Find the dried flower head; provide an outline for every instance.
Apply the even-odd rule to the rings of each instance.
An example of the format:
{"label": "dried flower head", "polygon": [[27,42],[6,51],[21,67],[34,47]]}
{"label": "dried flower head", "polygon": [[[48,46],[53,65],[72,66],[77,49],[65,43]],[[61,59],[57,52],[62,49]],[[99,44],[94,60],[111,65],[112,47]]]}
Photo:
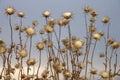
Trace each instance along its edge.
{"label": "dried flower head", "polygon": [[55,19],[51,18],[53,19],[51,19],[48,21],[48,25],[53,26],[55,25]]}
{"label": "dried flower head", "polygon": [[19,25],[17,24],[14,25],[14,30],[19,30]]}
{"label": "dried flower head", "polygon": [[0,45],[6,44],[5,43],[3,39],[0,39]]}
{"label": "dried flower head", "polygon": [[105,54],[104,53],[100,53],[99,57],[101,58],[105,57]]}
{"label": "dried flower head", "polygon": [[94,10],[92,10],[91,12],[91,16],[95,17],[99,14]]}
{"label": "dried flower head", "polygon": [[91,32],[95,32],[96,30],[95,26],[94,25],[90,25],[92,26],[89,26],[89,31]]}
{"label": "dried flower head", "polygon": [[111,44],[111,47],[114,49],[116,49],[120,47],[120,43],[119,42],[115,42]]}
{"label": "dried flower head", "polygon": [[32,27],[27,27],[26,30],[26,32],[28,36],[32,36],[35,35],[35,29]]}
{"label": "dried flower head", "polygon": [[32,22],[33,26],[37,26],[38,25],[38,21],[36,20],[35,20]]}
{"label": "dried flower head", "polygon": [[40,42],[38,42],[36,46],[38,50],[43,50],[44,48],[44,44]]}
{"label": "dried flower head", "polygon": [[6,7],[6,12],[4,12],[8,15],[13,15],[15,13],[15,9],[12,7],[8,7],[7,9]]}
{"label": "dried flower head", "polygon": [[74,47],[78,49],[78,48],[82,48],[84,43],[82,40],[76,40],[74,43]]}
{"label": "dried flower head", "polygon": [[0,54],[7,52],[6,51],[6,46],[5,45],[1,45],[0,48]]}
{"label": "dried flower head", "polygon": [[45,31],[43,30],[45,29],[40,29],[39,33],[42,35],[42,33],[43,35]]}
{"label": "dried flower head", "polygon": [[43,16],[47,18],[51,15],[50,11],[44,11],[43,14]]}
{"label": "dried flower head", "polygon": [[97,69],[95,68],[91,68],[90,71],[90,73],[94,75],[97,74]]}
{"label": "dried flower head", "polygon": [[102,22],[106,24],[107,23],[109,22],[110,18],[107,16],[105,16],[102,20]]}
{"label": "dried flower head", "polygon": [[102,31],[101,31],[98,33],[102,36],[104,36],[104,32]]}
{"label": "dried flower head", "polygon": [[94,32],[93,37],[95,40],[100,40],[101,39],[101,35],[99,33],[95,33]]}
{"label": "dried flower head", "polygon": [[96,18],[95,17],[91,17],[90,20],[90,22],[94,23],[96,20]]}
{"label": "dried flower head", "polygon": [[25,16],[24,12],[20,11],[19,13],[18,11],[18,17],[23,18]]}
{"label": "dried flower head", "polygon": [[48,33],[52,33],[54,31],[53,27],[52,27],[49,25],[45,25],[44,28],[45,26],[45,31]]}
{"label": "dried flower head", "polygon": [[110,44],[113,44],[115,40],[114,39],[110,37],[107,41],[109,45]]}
{"label": "dried flower head", "polygon": [[41,75],[44,79],[45,78],[47,77],[49,73],[48,69],[47,69],[43,70],[43,71]]}
{"label": "dried flower head", "polygon": [[70,12],[65,12],[64,14],[63,12],[63,16],[65,19],[69,19],[72,18],[73,14]]}
{"label": "dried flower head", "polygon": [[71,75],[70,70],[65,70],[67,69],[63,70],[63,75],[66,77],[71,77]]}
{"label": "dried flower head", "polygon": [[103,79],[107,79],[109,76],[109,72],[103,71],[100,73],[100,75]]}
{"label": "dried flower head", "polygon": [[85,14],[86,13],[89,13],[91,10],[92,9],[88,6],[87,5],[84,9]]}
{"label": "dried flower head", "polygon": [[24,48],[20,50],[18,54],[21,55],[19,56],[23,58],[26,57],[28,53],[26,49],[24,49]]}
{"label": "dried flower head", "polygon": [[28,59],[26,63],[27,65],[31,66],[35,65],[36,61],[34,58],[29,58],[31,59]]}

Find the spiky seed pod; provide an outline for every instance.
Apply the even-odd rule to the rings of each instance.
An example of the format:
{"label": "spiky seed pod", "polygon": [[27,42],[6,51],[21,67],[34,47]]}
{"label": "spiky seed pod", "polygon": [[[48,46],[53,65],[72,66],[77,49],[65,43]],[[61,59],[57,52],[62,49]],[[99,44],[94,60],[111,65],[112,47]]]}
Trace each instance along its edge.
{"label": "spiky seed pod", "polygon": [[19,13],[18,11],[18,17],[23,18],[25,16],[24,12],[20,11]]}
{"label": "spiky seed pod", "polygon": [[53,42],[49,41],[48,43],[47,41],[47,46],[49,47],[53,47]]}
{"label": "spiky seed pod", "polygon": [[76,53],[77,56],[79,56],[83,55],[82,51],[78,50]]}
{"label": "spiky seed pod", "polygon": [[72,18],[73,14],[70,12],[65,12],[64,14],[63,12],[63,16],[65,19],[69,19]]}
{"label": "spiky seed pod", "polygon": [[26,57],[28,53],[26,49],[24,49],[24,48],[20,50],[18,54],[21,55],[19,56],[23,58]]}
{"label": "spiky seed pod", "polygon": [[105,71],[102,71],[100,74],[100,75],[103,79],[107,79],[109,77],[109,73]]}
{"label": "spiky seed pod", "polygon": [[35,19],[32,23],[33,26],[37,26],[38,25],[38,21],[36,20]]}
{"label": "spiky seed pod", "polygon": [[107,41],[109,45],[110,43],[110,45],[114,43],[115,40],[113,38],[109,38]]}
{"label": "spiky seed pod", "polygon": [[114,49],[116,49],[120,47],[120,43],[119,42],[115,42],[111,44],[111,47]]}
{"label": "spiky seed pod", "polygon": [[91,17],[90,20],[90,22],[94,23],[96,21],[95,17]]}
{"label": "spiky seed pod", "polygon": [[81,40],[76,40],[74,43],[74,47],[78,49],[78,48],[82,48],[84,44],[85,43]]}
{"label": "spiky seed pod", "polygon": [[26,32],[28,36],[32,36],[35,35],[35,29],[32,27],[27,27],[26,30]]}
{"label": "spiky seed pod", "polygon": [[52,27],[48,25],[43,26],[45,27],[45,31],[48,33],[52,33],[54,31],[53,27]]}
{"label": "spiky seed pod", "polygon": [[43,16],[47,18],[51,15],[50,11],[44,11],[43,14]]}
{"label": "spiky seed pod", "polygon": [[96,17],[98,15],[97,11],[93,10],[91,12],[91,16],[94,17]]}
{"label": "spiky seed pod", "polygon": [[13,15],[15,13],[15,9],[12,7],[8,7],[7,9],[6,7],[6,12],[4,12],[8,15]]}
{"label": "spiky seed pod", "polygon": [[93,39],[98,40],[102,39],[101,38],[101,35],[98,33],[94,33],[93,35]]}
{"label": "spiky seed pod", "polygon": [[36,60],[33,58],[31,58],[27,60],[26,64],[30,66],[32,66],[36,64]]}
{"label": "spiky seed pod", "polygon": [[93,68],[91,68],[90,71],[90,73],[94,75],[97,74],[97,69]]}
{"label": "spiky seed pod", "polygon": [[55,19],[51,18],[53,19],[51,19],[48,21],[48,25],[53,26],[55,25]]}
{"label": "spiky seed pod", "polygon": [[86,6],[84,9],[85,14],[86,13],[89,13],[91,10],[89,6]]}
{"label": "spiky seed pod", "polygon": [[96,30],[95,26],[93,25],[92,24],[89,28],[90,33],[91,32],[95,32]]}
{"label": "spiky seed pod", "polygon": [[102,31],[98,33],[102,36],[104,36],[104,32]]}
{"label": "spiky seed pod", "polygon": [[43,50],[44,48],[44,44],[40,42],[38,42],[36,46],[38,50]]}
{"label": "spiky seed pod", "polygon": [[102,22],[106,24],[107,23],[109,22],[110,18],[107,16],[105,16],[102,20]]}

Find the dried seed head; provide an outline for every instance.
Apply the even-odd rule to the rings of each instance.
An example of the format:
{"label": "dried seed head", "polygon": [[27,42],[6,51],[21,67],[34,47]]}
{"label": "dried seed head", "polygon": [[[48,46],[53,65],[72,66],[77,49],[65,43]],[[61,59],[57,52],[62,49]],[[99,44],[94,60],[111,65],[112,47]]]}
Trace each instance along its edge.
{"label": "dried seed head", "polygon": [[14,25],[14,30],[19,30],[19,25],[17,24]]}
{"label": "dried seed head", "polygon": [[25,16],[24,12],[20,11],[19,13],[18,11],[18,17],[23,18]]}
{"label": "dried seed head", "polygon": [[95,40],[100,40],[101,39],[101,35],[99,33],[95,33],[94,32],[93,37]]}
{"label": "dried seed head", "polygon": [[78,49],[78,48],[82,48],[84,43],[82,40],[76,40],[74,43],[74,47]]}
{"label": "dried seed head", "polygon": [[40,42],[38,42],[36,46],[38,50],[43,50],[44,48],[44,44]]}
{"label": "dried seed head", "polygon": [[79,68],[82,69],[84,68],[84,64],[81,62],[79,62],[78,65]]}
{"label": "dried seed head", "polygon": [[32,27],[27,27],[26,30],[26,32],[28,36],[32,36],[35,35],[35,29]]}
{"label": "dried seed head", "polygon": [[26,63],[28,64],[26,65],[32,66],[36,64],[36,60],[33,58],[29,58],[31,59],[28,59]]}
{"label": "dried seed head", "polygon": [[28,53],[26,49],[24,49],[24,48],[20,50],[18,54],[21,55],[19,56],[23,58],[26,57]]}
{"label": "dried seed head", "polygon": [[53,43],[50,41],[47,43],[48,47],[53,47]]}
{"label": "dried seed head", "polygon": [[100,75],[103,79],[107,79],[109,77],[109,73],[105,71],[104,71],[100,73]]}
{"label": "dried seed head", "polygon": [[42,28],[39,32],[41,35],[44,34],[44,30]]}
{"label": "dried seed head", "polygon": [[33,26],[37,26],[38,25],[38,21],[36,20],[35,20],[32,22]]}
{"label": "dried seed head", "polygon": [[106,24],[107,23],[109,22],[110,18],[107,16],[105,16],[102,20],[102,22]]}
{"label": "dried seed head", "polygon": [[55,25],[55,19],[51,18],[53,19],[51,19],[48,21],[48,25],[53,26]]}
{"label": "dried seed head", "polygon": [[65,12],[64,14],[63,12],[63,16],[65,19],[69,19],[72,18],[73,14],[70,12]]}
{"label": "dried seed head", "polygon": [[51,15],[50,11],[44,11],[43,14],[43,16],[47,18]]}
{"label": "dried seed head", "polygon": [[10,7],[6,8],[6,14],[9,15],[13,15],[15,13],[15,9],[13,7]]}
{"label": "dried seed head", "polygon": [[41,76],[44,78],[46,78],[47,77],[49,73],[48,69],[46,69],[42,72]]}
{"label": "dried seed head", "polygon": [[59,19],[57,22],[58,25],[60,26],[64,26],[63,19]]}
{"label": "dried seed head", "polygon": [[22,32],[26,31],[26,27],[24,27],[19,30]]}
{"label": "dried seed head", "polygon": [[94,9],[93,11],[92,9],[91,14],[92,17],[96,17],[98,14]]}
{"label": "dried seed head", "polygon": [[63,73],[64,76],[67,77],[71,77],[71,74],[69,70],[64,70]]}
{"label": "dried seed head", "polygon": [[5,45],[1,45],[0,48],[0,54],[7,52],[6,51],[6,46]]}
{"label": "dried seed head", "polygon": [[45,31],[48,33],[52,33],[54,31],[53,27],[49,26],[50,25],[45,25]]}
{"label": "dried seed head", "polygon": [[110,38],[107,40],[108,44],[113,44],[115,40],[112,38]]}
{"label": "dried seed head", "polygon": [[89,13],[91,10],[89,6],[86,6],[84,9],[85,14],[86,13]]}
{"label": "dried seed head", "polygon": [[101,58],[105,57],[105,54],[104,53],[100,53],[99,57]]}
{"label": "dried seed head", "polygon": [[5,43],[3,39],[0,39],[0,45],[6,44]]}
{"label": "dried seed head", "polygon": [[102,31],[98,33],[102,36],[104,36],[104,32]]}
{"label": "dried seed head", "polygon": [[93,68],[91,68],[90,71],[90,73],[94,75],[97,74],[97,69]]}
{"label": "dried seed head", "polygon": [[90,22],[94,23],[96,21],[95,17],[91,17],[90,20]]}
{"label": "dried seed head", "polygon": [[95,26],[93,25],[92,24],[89,28],[90,33],[91,32],[95,32],[96,30]]}
{"label": "dried seed head", "polygon": [[20,68],[20,64],[18,63],[16,64],[15,65],[16,70],[17,69]]}
{"label": "dried seed head", "polygon": [[120,47],[120,43],[119,42],[115,42],[111,44],[111,47],[114,49],[116,49]]}

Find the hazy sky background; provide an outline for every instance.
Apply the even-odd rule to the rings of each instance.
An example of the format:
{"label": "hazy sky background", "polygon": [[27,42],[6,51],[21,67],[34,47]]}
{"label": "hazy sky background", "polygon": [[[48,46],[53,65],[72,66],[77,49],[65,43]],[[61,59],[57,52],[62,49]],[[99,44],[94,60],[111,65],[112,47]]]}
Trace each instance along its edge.
{"label": "hazy sky background", "polygon": [[[10,6],[14,7],[16,10],[16,12],[21,11],[23,11],[25,14],[25,18],[23,22],[23,25],[28,26],[26,25],[31,25],[31,22],[34,20],[38,20],[39,22],[38,28],[39,30],[43,26],[45,22],[43,17],[42,16],[43,11],[48,10],[52,13],[52,17],[56,19],[62,18],[61,17],[62,13],[68,11],[73,12],[74,16],[72,21],[71,24],[72,33],[75,35],[80,36],[78,37],[83,38],[85,34],[85,29],[84,18],[83,9],[85,6],[89,6],[97,11],[99,15],[95,24],[96,25],[98,29],[97,30],[99,31],[104,30],[102,31],[106,31],[106,26],[101,23],[101,19],[105,16],[109,16],[111,20],[110,21],[110,35],[117,40],[120,41],[120,0],[0,0],[0,26],[2,29],[2,34],[0,34],[0,38],[3,38],[9,45],[10,35],[9,28],[8,19],[5,13],[5,9]],[[19,23],[19,21],[16,14],[15,16],[14,14],[13,19],[15,21],[11,22],[14,23],[12,24]],[[102,46],[101,45],[97,52],[100,52]],[[35,41],[39,41],[39,37],[33,40]],[[14,36],[15,34],[14,38],[16,38],[17,37],[15,33]],[[66,32],[63,32],[63,34],[66,34]],[[97,61],[96,63],[100,60],[95,60]],[[33,52],[36,52],[34,49]],[[37,31],[39,31],[38,29]],[[119,50],[118,52],[120,52]]]}

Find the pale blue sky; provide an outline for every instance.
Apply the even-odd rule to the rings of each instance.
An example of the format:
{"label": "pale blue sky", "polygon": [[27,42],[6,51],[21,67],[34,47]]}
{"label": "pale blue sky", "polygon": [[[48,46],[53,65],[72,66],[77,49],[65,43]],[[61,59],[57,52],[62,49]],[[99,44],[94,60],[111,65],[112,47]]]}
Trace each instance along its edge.
{"label": "pale blue sky", "polygon": [[[1,35],[0,33],[0,38],[3,38],[8,44],[9,42],[9,29],[8,22],[7,18],[5,14],[5,8],[6,8],[10,6],[14,7],[16,10],[16,12],[21,11],[23,11],[26,15],[24,16],[26,16],[23,23],[25,26],[30,25],[33,20],[38,20],[39,22],[38,30],[39,29],[44,25],[44,18],[42,16],[42,12],[46,10],[47,10],[51,11],[52,15],[53,18],[58,19],[60,18],[63,12],[69,11],[73,12],[74,16],[72,21],[71,24],[72,33],[75,35],[79,36],[79,37],[83,38],[85,34],[85,29],[84,20],[83,9],[85,6],[89,6],[97,11],[99,15],[97,20],[95,24],[97,26],[98,30],[98,31],[102,30],[106,31],[106,27],[101,22],[102,17],[107,16],[109,16],[111,20],[110,19],[111,23],[110,30],[111,30],[110,35],[117,40],[120,41],[120,0],[0,0],[0,27],[1,27],[3,31]],[[11,22],[14,24],[20,21],[15,17],[18,15],[14,15],[16,16],[13,16],[13,20],[15,21]],[[101,45],[97,52],[100,52],[102,46]],[[38,36],[37,38],[33,40],[36,41],[38,41]],[[63,34],[66,34],[66,32],[63,32]],[[14,39],[16,36],[15,34],[15,36]],[[95,60],[98,61],[100,60]],[[120,52],[119,50],[118,52]]]}

